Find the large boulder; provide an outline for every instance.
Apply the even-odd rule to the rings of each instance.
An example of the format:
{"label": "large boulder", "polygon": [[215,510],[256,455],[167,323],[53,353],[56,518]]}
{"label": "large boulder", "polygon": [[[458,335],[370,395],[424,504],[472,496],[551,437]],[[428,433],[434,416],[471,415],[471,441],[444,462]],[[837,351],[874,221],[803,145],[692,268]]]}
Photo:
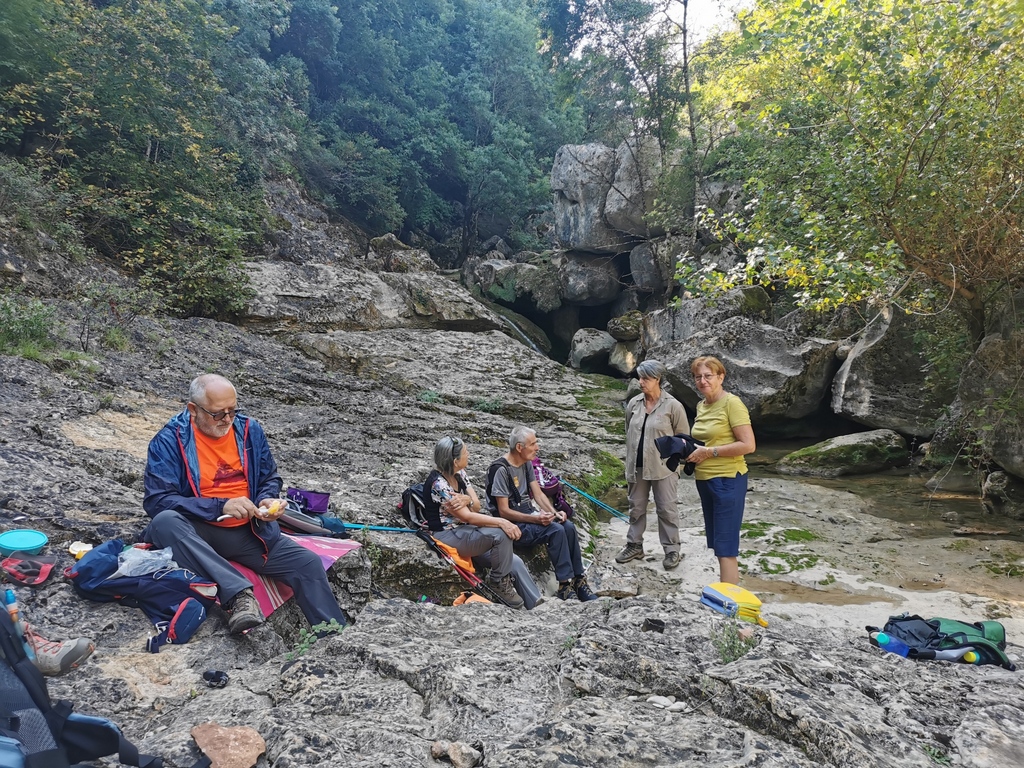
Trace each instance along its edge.
{"label": "large boulder", "polygon": [[928,438],[934,433],[936,422],[945,407],[953,398],[952,386],[935,388],[927,379],[929,368],[922,344],[914,340],[922,325],[920,320],[910,321],[906,313],[889,306],[885,308],[870,322],[838,371],[832,387],[832,410],[839,415],[870,427],[891,429],[920,438]]}
{"label": "large boulder", "polygon": [[614,178],[616,163],[614,150],[601,144],[564,145],[556,152],[551,175],[551,185],[554,197],[554,234],[559,246],[569,249],[601,253],[619,253],[630,239],[606,223],[604,212],[606,199]]}
{"label": "large boulder", "polygon": [[771,316],[771,299],[761,286],[744,286],[730,291],[713,301],[698,299],[683,300],[678,307],[657,310],[644,316],[643,339],[645,348],[652,349],[677,341],[684,341],[700,331],[706,330],[733,316],[743,316],[762,322],[767,322]]}
{"label": "large boulder", "polygon": [[604,367],[608,360],[609,355],[615,347],[617,342],[611,335],[604,331],[592,328],[581,328],[573,337],[570,353],[569,362],[572,367],[576,369],[592,370]]}
{"label": "large boulder", "polygon": [[640,312],[634,310],[623,315],[611,318],[607,325],[607,330],[617,341],[630,342],[640,339],[643,327],[643,317]]}
{"label": "large boulder", "polygon": [[630,375],[634,371],[641,360],[642,349],[638,341],[624,342],[621,341],[616,343],[610,352],[608,358],[608,366],[626,376]]}
{"label": "large boulder", "polygon": [[561,305],[561,298],[557,267],[551,260],[538,257],[530,263],[491,258],[475,264],[473,268],[474,280],[486,296],[507,305],[524,302],[539,313],[552,312]]}
{"label": "large boulder", "polygon": [[835,368],[836,341],[800,337],[747,317],[737,315],[702,328],[680,341],[667,342],[647,349],[647,358],[657,358],[667,366],[676,397],[694,408],[700,397],[693,384],[689,366],[695,357],[711,354],[719,358],[727,370],[725,388],[742,399],[749,410],[753,424],[779,430],[792,421],[815,415],[828,391]]}
{"label": "large boulder", "polygon": [[984,507],[991,512],[1018,520],[1024,520],[1024,482],[1007,472],[997,471],[989,474],[984,481],[982,488]]}
{"label": "large boulder", "polygon": [[966,422],[978,437],[982,450],[989,454],[997,464],[1018,478],[1024,479],[1024,398],[1020,384],[1024,370],[1024,328],[1004,327],[1001,332],[991,334],[984,339],[963,371],[959,382],[958,399],[964,404],[963,411]]}
{"label": "large boulder", "polygon": [[583,306],[596,306],[611,303],[621,291],[620,275],[613,259],[608,256],[597,256],[575,252],[571,252],[566,255],[559,268],[558,275],[561,294],[566,301]]}
{"label": "large boulder", "polygon": [[783,474],[823,477],[829,477],[876,472],[889,467],[907,465],[911,459],[906,440],[893,430],[875,430],[868,432],[840,436],[788,454],[775,465],[776,471]]}
{"label": "large boulder", "polygon": [[242,320],[246,325],[270,331],[297,330],[373,330],[402,327],[432,327],[459,330],[488,330],[504,328],[506,324],[453,281],[435,274],[418,272],[377,274],[355,266],[349,267],[330,264],[300,264],[282,261],[264,261],[247,264],[254,295]]}
{"label": "large boulder", "polygon": [[604,216],[608,224],[618,230],[640,237],[658,236],[664,232],[663,228],[652,228],[645,218],[652,209],[655,200],[656,182],[660,175],[662,166],[661,152],[656,140],[648,139],[639,143],[635,140],[622,142],[615,151],[615,175],[605,201]]}

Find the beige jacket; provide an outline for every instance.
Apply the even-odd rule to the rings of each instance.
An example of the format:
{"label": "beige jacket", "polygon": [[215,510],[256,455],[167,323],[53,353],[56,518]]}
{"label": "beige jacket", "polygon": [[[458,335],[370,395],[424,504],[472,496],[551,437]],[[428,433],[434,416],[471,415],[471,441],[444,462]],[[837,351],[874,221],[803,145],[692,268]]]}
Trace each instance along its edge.
{"label": "beige jacket", "polygon": [[[689,434],[690,428],[683,405],[671,395],[663,390],[654,408],[647,418],[646,428],[644,432],[642,480],[662,480],[673,474],[667,467],[654,442],[655,438],[677,434]],[[636,457],[645,415],[644,395],[640,393],[627,403],[625,416],[626,434],[625,473],[627,482],[637,482]]]}

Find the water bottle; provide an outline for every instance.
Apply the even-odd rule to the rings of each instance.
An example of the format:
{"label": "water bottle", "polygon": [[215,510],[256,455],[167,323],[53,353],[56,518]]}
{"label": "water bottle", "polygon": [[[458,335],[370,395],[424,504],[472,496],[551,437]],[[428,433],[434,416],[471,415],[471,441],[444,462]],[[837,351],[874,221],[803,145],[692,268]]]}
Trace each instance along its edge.
{"label": "water bottle", "polygon": [[17,603],[16,596],[13,589],[7,589],[5,593],[5,604],[10,617],[13,624],[17,627],[19,615],[19,608]]}
{"label": "water bottle", "polygon": [[973,663],[979,657],[972,646],[960,648],[934,651],[936,661],[937,660],[960,661],[964,661],[968,663]]}
{"label": "water bottle", "polygon": [[876,632],[871,634],[872,638],[880,648],[888,652],[894,653],[903,657],[907,657],[910,651],[909,646],[901,640],[884,632]]}

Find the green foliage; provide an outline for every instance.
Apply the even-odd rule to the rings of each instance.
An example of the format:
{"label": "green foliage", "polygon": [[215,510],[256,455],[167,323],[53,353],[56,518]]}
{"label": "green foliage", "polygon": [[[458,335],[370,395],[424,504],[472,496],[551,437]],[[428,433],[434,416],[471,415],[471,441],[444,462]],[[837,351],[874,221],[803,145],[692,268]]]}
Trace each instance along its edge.
{"label": "green foliage", "polygon": [[684,276],[692,290],[716,290],[743,281],[792,290],[800,304],[824,308],[861,300],[887,301],[897,297],[905,305],[933,307],[936,293],[958,298],[976,345],[984,331],[984,314],[992,281],[1019,283],[1022,275],[1021,223],[1024,203],[1019,165],[1024,147],[1024,60],[1019,49],[1024,23],[1012,0],[993,0],[983,3],[933,3],[926,0],[867,0],[853,4],[765,0],[743,19],[742,35],[732,53],[732,62],[717,74],[719,92],[728,95],[727,109],[741,136],[731,147],[730,174],[746,180],[747,210],[736,216],[705,216],[747,251],[747,262],[731,275],[706,272]]}
{"label": "green foliage", "polygon": [[288,660],[293,660],[304,655],[320,639],[330,634],[339,634],[346,628],[333,619],[328,622],[322,622],[308,629],[304,628],[300,628],[299,633],[299,638],[294,647],[293,651],[288,654]]}
{"label": "green foliage", "polygon": [[503,404],[500,398],[484,398],[473,403],[473,409],[479,411],[490,413],[501,413],[503,406]]}
{"label": "green foliage", "polygon": [[756,636],[751,632],[746,636],[741,635],[741,629],[749,629],[749,626],[743,628],[737,620],[730,620],[723,622],[718,622],[711,629],[710,640],[720,659],[723,664],[728,664],[744,656],[757,645]]}
{"label": "green foliage", "polygon": [[54,346],[49,336],[54,320],[54,311],[37,299],[23,297],[16,294],[0,294],[0,354],[11,354],[35,360],[41,359],[45,350]]}
{"label": "green foliage", "polygon": [[107,348],[123,351],[130,347],[130,341],[128,331],[140,315],[152,315],[161,308],[161,297],[154,291],[105,283],[92,282],[79,289],[75,304],[75,309],[79,323],[79,344],[83,352],[88,352],[93,341],[98,338]]}
{"label": "green foliage", "polygon": [[418,398],[421,402],[430,404],[434,403],[443,402],[443,397],[437,392],[427,388],[419,393]]}

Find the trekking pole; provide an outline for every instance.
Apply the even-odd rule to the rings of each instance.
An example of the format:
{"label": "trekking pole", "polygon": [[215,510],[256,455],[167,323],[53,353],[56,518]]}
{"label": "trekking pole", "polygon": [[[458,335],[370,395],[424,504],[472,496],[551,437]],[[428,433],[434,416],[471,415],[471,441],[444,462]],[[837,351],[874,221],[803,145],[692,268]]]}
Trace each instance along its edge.
{"label": "trekking pole", "polygon": [[416,533],[416,531],[410,528],[390,527],[386,526],[370,525],[347,523],[343,523],[345,529],[349,530],[353,529],[364,530],[390,532]]}
{"label": "trekking pole", "polygon": [[624,520],[629,520],[629,516],[612,507],[569,483],[563,479],[561,483],[596,505],[614,516]]}

